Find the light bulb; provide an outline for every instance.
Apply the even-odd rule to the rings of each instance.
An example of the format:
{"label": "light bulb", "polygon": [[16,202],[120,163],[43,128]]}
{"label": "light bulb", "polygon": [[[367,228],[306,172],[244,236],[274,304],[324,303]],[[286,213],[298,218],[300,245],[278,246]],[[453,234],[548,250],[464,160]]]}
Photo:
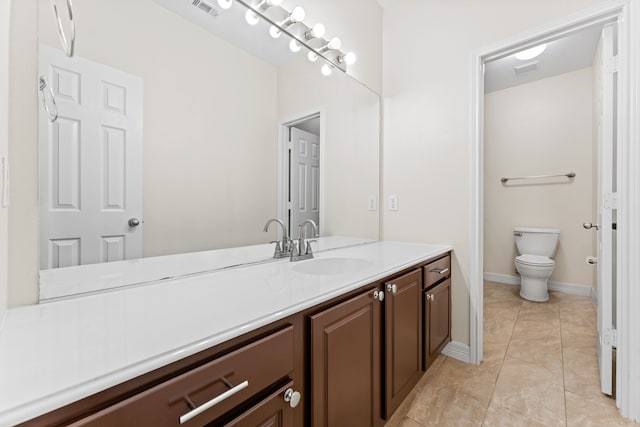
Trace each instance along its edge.
{"label": "light bulb", "polygon": [[355,63],[357,58],[356,57],[355,53],[351,52],[349,52],[339,58],[341,58],[341,61],[345,62],[347,65],[351,65]]}
{"label": "light bulb", "polygon": [[290,17],[293,22],[298,22],[304,20],[305,16],[305,12],[303,8],[299,6],[296,6],[292,12],[291,11]]}
{"label": "light bulb", "polygon": [[307,56],[308,60],[312,62],[314,62],[318,59],[318,55],[315,53],[311,51],[310,51]]}
{"label": "light bulb", "polygon": [[333,49],[335,50],[340,49],[341,45],[341,39],[337,37],[333,37],[329,42],[328,45],[327,45],[329,49]]}
{"label": "light bulb", "polygon": [[514,55],[517,59],[522,60],[527,60],[532,59],[538,56],[543,53],[546,48],[546,43],[545,43],[517,53]]}
{"label": "light bulb", "polygon": [[269,34],[270,34],[272,38],[276,39],[280,37],[281,33],[281,30],[276,27],[273,25],[272,25],[269,30]]}
{"label": "light bulb", "polygon": [[291,51],[295,53],[300,51],[301,49],[301,45],[294,39],[292,39],[289,44],[289,47]]}
{"label": "light bulb", "polygon": [[330,76],[332,73],[332,67],[328,64],[324,64],[321,68],[321,73],[325,76]]}
{"label": "light bulb", "polygon": [[252,10],[249,9],[245,14],[245,19],[248,24],[253,26],[257,24],[259,21],[258,15]]}
{"label": "light bulb", "polygon": [[223,9],[229,9],[232,5],[232,0],[218,0],[218,5]]}
{"label": "light bulb", "polygon": [[326,30],[325,29],[324,25],[320,23],[314,25],[310,31],[310,34],[315,38],[322,38],[324,35]]}

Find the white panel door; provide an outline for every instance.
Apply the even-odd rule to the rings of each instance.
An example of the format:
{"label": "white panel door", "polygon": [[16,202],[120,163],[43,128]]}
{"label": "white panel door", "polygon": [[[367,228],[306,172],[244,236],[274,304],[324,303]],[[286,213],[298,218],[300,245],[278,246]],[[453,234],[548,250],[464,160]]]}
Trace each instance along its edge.
{"label": "white panel door", "polygon": [[598,170],[598,231],[597,277],[598,311],[598,352],[601,387],[602,393],[612,395],[612,349],[615,345],[615,329],[613,320],[615,275],[614,250],[614,215],[616,206],[615,201],[615,155],[617,117],[617,98],[615,80],[617,76],[614,54],[614,26],[608,25],[603,29],[602,44],[602,51],[604,68],[602,72],[602,116],[600,120],[599,129]]}
{"label": "white panel door", "polygon": [[[305,219],[311,219],[319,226],[319,208],[320,198],[319,194],[320,186],[320,149],[319,136],[296,128],[290,128],[290,186],[289,190],[290,200],[289,230],[296,229]],[[296,237],[291,231],[292,237]]]}
{"label": "white panel door", "polygon": [[[39,115],[40,262],[40,268],[44,269],[113,261],[142,257],[142,109],[143,83],[141,78],[79,57],[68,58],[62,51],[41,45],[39,51],[39,74],[46,77],[53,91],[58,111],[58,119],[51,123],[41,101]],[[141,225],[131,227],[128,221],[133,218],[138,219]]]}

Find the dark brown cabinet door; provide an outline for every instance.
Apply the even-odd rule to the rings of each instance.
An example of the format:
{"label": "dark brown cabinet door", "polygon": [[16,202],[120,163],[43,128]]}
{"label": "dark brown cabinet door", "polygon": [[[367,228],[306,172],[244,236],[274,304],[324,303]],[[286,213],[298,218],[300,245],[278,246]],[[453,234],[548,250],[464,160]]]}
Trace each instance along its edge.
{"label": "dark brown cabinet door", "polygon": [[225,424],[225,427],[294,427],[294,420],[293,409],[287,401],[285,401],[284,396],[286,390],[293,387],[293,382],[289,383],[229,423]]}
{"label": "dark brown cabinet door", "polygon": [[384,284],[386,296],[385,301],[385,342],[386,350],[385,419],[393,413],[418,381],[422,374],[422,273],[419,269]]}
{"label": "dark brown cabinet door", "polygon": [[310,317],[311,327],[311,419],[313,427],[359,426],[357,427],[373,426],[380,421],[380,340],[382,303],[374,295],[374,289],[353,298]]}
{"label": "dark brown cabinet door", "polygon": [[451,341],[451,279],[448,279],[443,282],[426,291],[424,300],[425,312],[425,348],[424,369],[426,370],[432,363],[447,343]]}

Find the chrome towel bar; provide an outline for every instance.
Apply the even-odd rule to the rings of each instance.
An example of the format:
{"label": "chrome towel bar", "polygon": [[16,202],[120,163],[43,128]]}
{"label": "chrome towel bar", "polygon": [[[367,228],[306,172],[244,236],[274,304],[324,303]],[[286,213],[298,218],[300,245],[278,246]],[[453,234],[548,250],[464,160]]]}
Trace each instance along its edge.
{"label": "chrome towel bar", "polygon": [[503,176],[500,180],[502,183],[506,183],[511,180],[534,179],[544,178],[563,177],[570,178],[575,178],[576,174],[575,172],[568,172],[570,173],[562,174],[539,175],[535,176],[515,177],[508,178]]}

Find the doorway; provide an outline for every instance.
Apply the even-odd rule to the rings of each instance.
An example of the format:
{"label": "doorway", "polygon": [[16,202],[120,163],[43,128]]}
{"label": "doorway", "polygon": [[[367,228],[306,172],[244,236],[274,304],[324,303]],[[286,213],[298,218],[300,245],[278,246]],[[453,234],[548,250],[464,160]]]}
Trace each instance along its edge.
{"label": "doorway", "polygon": [[[472,100],[471,195],[471,241],[470,286],[471,302],[470,325],[470,360],[478,365],[483,359],[483,306],[484,228],[484,72],[487,63],[513,54],[519,51],[559,39],[593,25],[617,21],[624,11],[623,6],[620,3],[592,10],[555,25],[549,25],[545,29],[536,31],[519,38],[513,38],[502,43],[479,51],[472,54]],[[618,84],[618,93],[624,92]],[[620,53],[628,55],[628,49]],[[619,268],[620,262],[611,268]],[[620,150],[617,151],[618,161],[620,156]],[[620,246],[620,238],[615,245]],[[602,334],[599,341],[604,342]],[[616,374],[620,379],[620,372]]]}
{"label": "doorway", "polygon": [[322,112],[318,109],[292,118],[282,123],[280,129],[279,157],[278,162],[279,166],[278,217],[282,219],[286,225],[290,238],[296,238],[299,232],[294,231],[306,220],[312,220],[318,227],[319,236],[324,229],[323,206],[323,178],[324,124]]}

